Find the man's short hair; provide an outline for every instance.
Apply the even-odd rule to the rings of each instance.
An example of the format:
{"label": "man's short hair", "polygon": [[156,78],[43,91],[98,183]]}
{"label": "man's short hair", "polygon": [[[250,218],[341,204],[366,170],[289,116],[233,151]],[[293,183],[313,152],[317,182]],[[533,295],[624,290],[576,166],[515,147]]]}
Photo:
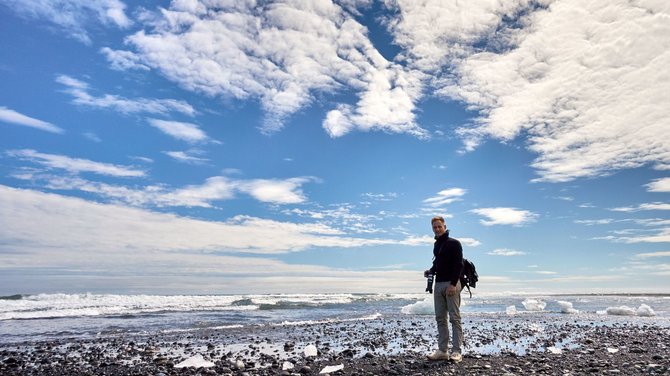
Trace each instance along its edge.
{"label": "man's short hair", "polygon": [[431,219],[431,224],[435,222],[435,221],[439,221],[443,224],[445,224],[445,221],[443,217],[441,216],[436,216]]}

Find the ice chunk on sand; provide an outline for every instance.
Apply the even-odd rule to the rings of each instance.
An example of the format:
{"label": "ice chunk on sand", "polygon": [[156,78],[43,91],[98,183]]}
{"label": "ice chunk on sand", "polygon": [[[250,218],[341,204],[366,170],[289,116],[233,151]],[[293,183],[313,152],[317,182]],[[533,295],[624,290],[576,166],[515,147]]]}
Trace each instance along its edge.
{"label": "ice chunk on sand", "polygon": [[553,346],[550,346],[545,349],[553,354],[561,354],[562,352],[562,350]]}
{"label": "ice chunk on sand", "polygon": [[515,306],[513,305],[506,307],[506,314],[509,315],[513,315],[517,313],[517,310]]}
{"label": "ice chunk on sand", "polygon": [[627,306],[621,306],[619,307],[608,307],[605,312],[605,313],[609,315],[628,316],[634,316],[636,315],[636,311],[632,308]]}
{"label": "ice chunk on sand", "polygon": [[530,299],[525,299],[522,303],[527,311],[543,311],[546,305],[546,302],[536,299],[532,299],[528,298]]}
{"label": "ice chunk on sand", "polygon": [[340,365],[332,366],[327,366],[322,369],[319,373],[319,374],[323,374],[332,373],[343,369],[345,365],[341,364]]}
{"label": "ice chunk on sand", "polygon": [[579,313],[579,311],[573,308],[573,303],[566,301],[557,301],[557,302],[561,308],[561,313],[574,314]]}
{"label": "ice chunk on sand", "polygon": [[212,367],[216,365],[212,362],[205,360],[203,356],[199,354],[197,354],[175,365],[174,368],[179,368],[192,367],[196,368],[205,367]]}
{"label": "ice chunk on sand", "polygon": [[609,315],[630,316],[645,316],[649,317],[651,316],[655,316],[656,314],[653,309],[649,306],[645,304],[641,304],[637,309],[626,306],[614,307],[608,307],[605,312],[605,313]]}
{"label": "ice chunk on sand", "polygon": [[307,345],[304,349],[304,356],[306,357],[315,356],[313,357],[317,356],[318,352],[316,346],[312,345]]}
{"label": "ice chunk on sand", "polygon": [[617,348],[612,348],[608,347],[607,349],[608,353],[616,353],[620,350]]}
{"label": "ice chunk on sand", "polygon": [[656,314],[654,310],[649,306],[645,304],[641,304],[636,311],[637,315],[640,316],[648,316],[646,317],[656,316]]}
{"label": "ice chunk on sand", "polygon": [[282,370],[289,370],[294,368],[294,364],[288,361],[285,361],[282,366]]}

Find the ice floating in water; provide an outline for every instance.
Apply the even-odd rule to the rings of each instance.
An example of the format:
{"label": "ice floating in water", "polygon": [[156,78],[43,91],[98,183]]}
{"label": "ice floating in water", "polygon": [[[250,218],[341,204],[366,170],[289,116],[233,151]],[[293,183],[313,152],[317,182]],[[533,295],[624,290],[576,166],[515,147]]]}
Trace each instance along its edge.
{"label": "ice floating in water", "polygon": [[307,345],[304,349],[304,353],[305,357],[316,356],[317,356],[318,352],[316,346],[312,345]]}
{"label": "ice floating in water", "polygon": [[597,313],[604,313],[609,315],[630,316],[645,316],[647,317],[656,316],[656,314],[652,308],[645,304],[642,304],[636,309],[626,306],[614,307],[610,307],[604,311],[600,311]]}
{"label": "ice floating in water", "polygon": [[506,314],[509,315],[513,315],[517,313],[517,310],[515,306],[514,305],[506,307]]}
{"label": "ice floating in water", "polygon": [[579,311],[573,308],[573,303],[566,301],[557,301],[557,302],[561,308],[561,313],[574,314],[579,313]]}
{"label": "ice floating in water", "polygon": [[547,347],[546,349],[553,354],[561,354],[562,352],[562,350],[553,346],[549,346],[551,347]]}
{"label": "ice floating in water", "polygon": [[320,374],[323,374],[335,372],[343,369],[345,365],[341,364],[340,365],[332,366],[327,366],[323,368],[320,372]]}
{"label": "ice floating in water", "polygon": [[522,303],[527,311],[543,311],[546,305],[546,302],[536,299],[527,299],[522,302]]}
{"label": "ice floating in water", "polygon": [[289,370],[294,368],[294,364],[288,361],[285,361],[282,366],[282,370]]}
{"label": "ice floating in water", "polygon": [[198,354],[191,357],[175,365],[174,368],[179,368],[192,367],[196,368],[205,367],[212,367],[216,365],[212,362],[205,360],[202,355]]}
{"label": "ice floating in water", "polygon": [[617,348],[610,348],[608,347],[607,349],[608,353],[616,353],[620,350]]}
{"label": "ice floating in water", "polygon": [[405,314],[411,314],[430,315],[434,314],[434,303],[433,296],[429,294],[424,300],[405,306],[401,308],[401,312]]}

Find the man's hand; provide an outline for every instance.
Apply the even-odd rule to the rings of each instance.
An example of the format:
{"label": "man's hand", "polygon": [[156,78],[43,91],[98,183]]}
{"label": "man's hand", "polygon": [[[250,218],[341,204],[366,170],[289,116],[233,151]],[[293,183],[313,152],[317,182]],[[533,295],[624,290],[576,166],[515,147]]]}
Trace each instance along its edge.
{"label": "man's hand", "polygon": [[430,270],[425,270],[424,273],[424,278],[428,278],[429,273],[430,275]]}
{"label": "man's hand", "polygon": [[447,289],[447,294],[448,296],[452,296],[458,293],[458,290],[456,286],[449,284],[449,285]]}

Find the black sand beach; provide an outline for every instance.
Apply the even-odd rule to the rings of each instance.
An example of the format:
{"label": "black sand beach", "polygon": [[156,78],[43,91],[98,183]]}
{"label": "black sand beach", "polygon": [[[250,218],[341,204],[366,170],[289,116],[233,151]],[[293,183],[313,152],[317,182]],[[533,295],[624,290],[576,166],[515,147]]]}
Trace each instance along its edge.
{"label": "black sand beach", "polygon": [[[434,322],[427,318],[396,320],[385,318],[365,322],[325,323],[288,326],[260,326],[219,330],[204,330],[181,333],[161,333],[138,336],[117,335],[90,339],[66,338],[34,343],[0,344],[0,375],[317,375],[326,367],[342,365],[342,369],[331,374],[352,375],[524,375],[528,374],[567,375],[601,374],[614,375],[653,375],[670,374],[670,328],[647,322],[579,322],[562,319],[532,317],[502,318],[465,323],[467,341],[463,362],[456,364],[447,361],[431,362],[425,357],[435,346]],[[191,356],[200,356],[214,365],[209,367],[175,367]],[[303,350],[309,343],[317,347],[318,356],[305,356]]]}

